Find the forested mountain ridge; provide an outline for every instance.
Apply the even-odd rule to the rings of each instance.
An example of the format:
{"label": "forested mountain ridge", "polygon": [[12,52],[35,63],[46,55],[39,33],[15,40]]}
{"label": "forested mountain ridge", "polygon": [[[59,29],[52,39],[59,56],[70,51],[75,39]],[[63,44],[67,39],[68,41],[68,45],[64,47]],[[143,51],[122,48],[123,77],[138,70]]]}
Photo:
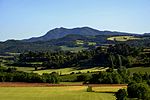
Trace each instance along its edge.
{"label": "forested mountain ridge", "polygon": [[61,27],[62,28],[56,28],[49,31],[44,35],[40,37],[35,37],[28,39],[23,40],[27,42],[43,41],[48,41],[48,40],[61,38],[65,36],[70,34],[74,34],[86,36],[90,36],[103,35],[133,35],[130,33],[121,32],[111,31],[100,31],[89,27],[85,27],[77,28],[69,29]]}
{"label": "forested mountain ridge", "polygon": [[[102,43],[111,43],[108,41],[107,40],[107,36],[100,35],[92,37],[93,36],[88,36],[88,37],[86,36],[74,34],[70,34],[58,39],[54,39],[47,41],[43,41],[29,42],[25,42],[21,40],[8,40],[4,42],[0,42],[0,53],[9,52],[17,52],[34,51],[57,51],[61,49],[59,46],[78,47],[76,46],[79,46],[88,47],[87,43],[90,42],[98,43],[96,44],[98,45]],[[83,45],[79,45],[75,42],[77,42],[77,40],[83,41],[84,43]],[[114,41],[110,41],[112,42]]]}
{"label": "forested mountain ridge", "polygon": [[88,27],[83,27],[81,28],[75,28],[71,29],[61,28],[56,28],[47,32],[45,35],[40,37],[27,39],[21,40],[9,40],[2,42],[0,42],[0,53],[11,52],[15,52],[19,53],[29,51],[35,51],[39,52],[40,51],[44,52],[44,51],[48,52],[55,51],[59,51],[63,48],[60,47],[76,47],[91,48],[104,45],[110,45],[118,43],[126,43],[133,46],[148,47],[150,44],[150,38],[149,33],[141,34],[134,34],[122,32],[103,31],[96,30]]}

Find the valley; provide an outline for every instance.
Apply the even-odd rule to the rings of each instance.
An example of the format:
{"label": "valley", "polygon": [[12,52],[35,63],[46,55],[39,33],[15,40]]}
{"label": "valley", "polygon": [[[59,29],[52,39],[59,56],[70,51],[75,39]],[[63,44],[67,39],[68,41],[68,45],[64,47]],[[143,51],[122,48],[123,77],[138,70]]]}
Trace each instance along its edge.
{"label": "valley", "polygon": [[[41,37],[22,40],[9,40],[4,42],[0,42],[0,83],[0,99],[5,100],[14,100],[19,99],[24,100],[28,99],[31,100],[35,100],[39,99],[46,100],[50,99],[53,100],[59,100],[60,98],[63,100],[69,99],[76,100],[95,100],[116,100],[118,91],[123,91],[125,96],[128,91],[129,95],[128,98],[133,98],[129,90],[130,88],[134,88],[134,84],[135,85],[140,88],[144,88],[149,94],[149,89],[148,85],[150,84],[149,80],[150,76],[150,53],[149,49],[150,43],[150,37],[144,34],[141,35],[135,34],[106,31],[100,31],[85,27],[81,28],[67,29],[62,28],[58,28],[50,31],[45,35]],[[60,34],[53,38],[50,35],[55,34]],[[11,95],[11,98],[8,98],[8,95]],[[139,91],[133,89],[134,92]],[[142,97],[138,97],[136,94],[136,98],[140,98]],[[45,36],[50,36],[49,39]],[[148,96],[142,98],[149,98]]]}
{"label": "valley", "polygon": [[150,24],[150,0],[0,0],[0,100],[150,100]]}

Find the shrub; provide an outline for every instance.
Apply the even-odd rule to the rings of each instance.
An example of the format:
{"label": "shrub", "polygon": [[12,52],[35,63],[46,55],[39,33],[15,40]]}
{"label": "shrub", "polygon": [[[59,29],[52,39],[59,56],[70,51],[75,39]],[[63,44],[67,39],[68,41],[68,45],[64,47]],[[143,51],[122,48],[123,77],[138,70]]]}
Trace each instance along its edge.
{"label": "shrub", "polygon": [[149,86],[147,84],[143,83],[132,83],[134,84],[129,84],[127,88],[128,94],[129,97],[132,98],[137,98],[146,100],[150,100],[148,99],[146,99],[150,97],[149,95],[150,91],[149,90]]}
{"label": "shrub", "polygon": [[125,89],[119,89],[118,92],[115,93],[115,95],[117,99],[118,100],[126,100],[127,98],[127,93]]}
{"label": "shrub", "polygon": [[78,76],[77,75],[77,80],[78,82],[82,81],[86,82],[92,77],[90,75],[86,74],[82,74]]}
{"label": "shrub", "polygon": [[92,86],[88,86],[87,91],[88,92],[94,92],[92,90]]}

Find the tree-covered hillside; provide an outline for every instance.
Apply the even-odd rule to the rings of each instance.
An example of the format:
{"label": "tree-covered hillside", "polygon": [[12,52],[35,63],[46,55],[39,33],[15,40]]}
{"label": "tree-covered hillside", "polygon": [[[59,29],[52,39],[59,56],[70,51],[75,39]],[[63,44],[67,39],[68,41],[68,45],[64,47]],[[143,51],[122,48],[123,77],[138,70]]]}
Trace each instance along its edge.
{"label": "tree-covered hillside", "polygon": [[133,34],[123,32],[119,32],[105,31],[100,31],[89,27],[85,27],[77,28],[69,29],[61,27],[62,28],[56,28],[47,32],[46,34],[40,37],[35,37],[28,39],[23,40],[27,42],[43,41],[48,41],[48,40],[61,38],[67,35],[75,34],[78,35],[89,36],[104,35],[131,35]]}
{"label": "tree-covered hillside", "polygon": [[[76,67],[83,68],[95,67],[100,66],[114,68],[118,68],[122,66],[128,67],[141,66],[147,66],[150,64],[149,59],[150,61],[150,52],[145,52],[143,48],[135,47],[133,47],[124,43],[122,44],[111,45],[106,48],[107,47],[100,47],[102,46],[93,49],[85,50],[78,52],[63,51],[53,52],[33,52],[33,51],[21,53],[17,59],[13,63],[7,64],[9,65],[18,66],[22,66],[43,67],[44,69],[57,68]],[[33,64],[35,62],[38,64]],[[40,64],[39,64],[36,62],[40,62]]]}
{"label": "tree-covered hillside", "polygon": [[[56,39],[54,39],[46,41],[28,42],[27,42],[20,40],[9,40],[4,42],[0,42],[0,53],[11,52],[20,53],[28,51],[41,52],[41,51],[43,52],[60,51],[61,49],[60,45],[61,46],[72,47],[81,47],[90,48],[94,48],[98,46],[105,46],[112,45],[120,43],[127,43],[129,45],[137,47],[142,47],[146,48],[150,46],[150,37],[148,36],[142,35],[138,35],[132,36],[133,40],[131,39],[124,41],[118,41],[114,39],[113,40],[109,40],[109,38],[114,37],[129,37],[127,36],[105,35],[87,36],[85,35],[84,37],[83,35],[71,34],[72,35],[67,35],[64,37]],[[138,38],[137,40],[135,39]]]}

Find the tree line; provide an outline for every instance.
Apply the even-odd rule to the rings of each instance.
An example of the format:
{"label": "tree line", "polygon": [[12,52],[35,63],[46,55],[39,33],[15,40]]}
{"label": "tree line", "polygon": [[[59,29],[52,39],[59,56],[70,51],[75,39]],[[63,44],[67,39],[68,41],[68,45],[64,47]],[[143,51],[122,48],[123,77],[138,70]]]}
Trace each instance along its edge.
{"label": "tree line", "polygon": [[145,100],[150,100],[150,86],[148,84],[144,83],[133,83],[135,82],[128,84],[127,89],[128,90],[124,89],[119,89],[115,94],[115,95],[117,99],[115,100],[132,100],[131,98],[133,98],[133,100]]}
{"label": "tree line", "polygon": [[[139,66],[148,66],[150,63],[149,61],[150,57],[150,53],[143,53],[141,48],[132,47],[126,44],[118,44],[114,45],[110,45],[109,47],[102,48],[104,47],[98,47],[93,49],[85,50],[78,52],[78,53],[66,51],[50,52],[31,52],[33,51],[23,53],[17,58],[13,64],[13,65],[20,66],[29,66],[29,65],[34,67],[42,67],[47,69],[51,68],[55,68],[74,67],[78,67],[83,68],[99,66],[115,68],[118,68],[122,66],[128,67]],[[35,64],[30,64],[30,62],[42,62],[42,64]]]}
{"label": "tree line", "polygon": [[50,74],[45,73],[42,75],[40,75],[36,73],[28,73],[20,71],[16,71],[16,68],[8,68],[0,67],[0,82],[24,82],[39,83],[59,83],[59,76],[58,74],[54,72]]}

